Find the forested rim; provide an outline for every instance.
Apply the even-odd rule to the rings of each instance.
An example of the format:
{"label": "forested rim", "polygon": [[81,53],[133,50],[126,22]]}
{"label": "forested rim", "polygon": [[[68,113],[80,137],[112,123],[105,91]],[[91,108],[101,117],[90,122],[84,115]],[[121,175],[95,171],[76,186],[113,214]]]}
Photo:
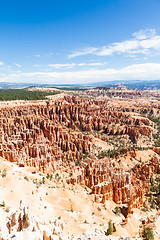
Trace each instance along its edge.
{"label": "forested rim", "polygon": [[47,99],[46,96],[50,95],[54,95],[60,93],[57,91],[58,92],[53,92],[37,91],[30,91],[27,89],[0,89],[0,101],[18,100],[43,100]]}

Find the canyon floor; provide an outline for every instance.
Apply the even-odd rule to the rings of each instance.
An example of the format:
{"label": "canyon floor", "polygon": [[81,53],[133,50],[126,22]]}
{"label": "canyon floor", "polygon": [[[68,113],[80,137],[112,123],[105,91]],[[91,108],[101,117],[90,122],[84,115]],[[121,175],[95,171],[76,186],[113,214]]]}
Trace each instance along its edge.
{"label": "canyon floor", "polygon": [[[31,235],[24,234],[24,239],[29,239],[29,237],[34,237],[31,239],[38,239],[42,235],[43,237],[43,230],[53,230],[54,226],[53,221],[56,219],[63,224],[64,228],[59,230],[55,235],[63,238],[61,239],[77,239],[82,234],[88,231],[93,232],[97,229],[106,232],[108,226],[108,222],[111,218],[117,230],[111,236],[120,237],[120,236],[138,238],[138,231],[143,219],[151,218],[151,223],[153,218],[154,219],[153,223],[155,235],[155,239],[159,239],[160,233],[160,216],[157,210],[153,210],[147,213],[136,209],[134,209],[134,213],[129,216],[127,222],[123,223],[125,221],[125,217],[121,214],[117,215],[114,212],[116,205],[113,201],[106,201],[106,204],[95,203],[92,196],[88,195],[87,191],[78,185],[73,186],[73,185],[63,183],[64,176],[60,173],[61,179],[60,183],[54,176],[52,180],[48,180],[44,174],[34,173],[34,169],[29,167],[19,168],[16,164],[7,162],[1,159],[0,167],[1,171],[6,168],[6,177],[1,178],[0,194],[1,202],[5,201],[5,207],[0,207],[1,223],[1,231],[3,230],[2,236],[7,236],[7,240],[18,233],[13,231],[9,236],[6,223],[7,223],[6,219],[10,217],[10,215],[18,210],[20,205],[20,201],[24,201],[23,202],[27,208],[29,205],[29,217],[35,219],[41,231],[37,232],[37,236]],[[34,183],[34,180],[39,181],[43,181],[43,176],[46,182],[38,186]],[[18,236],[14,239],[19,239]]]}

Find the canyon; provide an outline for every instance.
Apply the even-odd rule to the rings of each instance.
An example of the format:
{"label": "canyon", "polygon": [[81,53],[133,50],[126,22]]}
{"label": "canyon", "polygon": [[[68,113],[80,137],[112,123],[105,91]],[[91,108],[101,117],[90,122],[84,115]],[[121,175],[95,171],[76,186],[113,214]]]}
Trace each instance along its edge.
{"label": "canyon", "polygon": [[[152,93],[141,91],[127,91],[121,87],[120,89],[109,89],[108,96],[106,93],[107,89],[94,89],[82,91],[66,91],[54,96],[48,96],[48,100],[36,101],[8,102],[0,105],[0,136],[1,178],[0,185],[4,191],[3,187],[8,186],[5,202],[10,206],[9,195],[12,199],[12,189],[4,180],[11,181],[25,186],[27,194],[31,195],[30,199],[24,198],[28,205],[23,205],[23,195],[16,193],[18,197],[14,196],[13,213],[3,213],[4,227],[0,232],[0,239],[8,239],[15,234],[16,239],[26,239],[20,234],[25,234],[26,229],[32,236],[27,239],[89,239],[89,233],[92,239],[101,239],[100,234],[104,235],[103,239],[112,239],[111,235],[107,237],[105,233],[109,219],[112,219],[114,228],[113,239],[117,239],[121,236],[141,238],[140,221],[142,215],[146,219],[153,215],[159,225],[159,207],[154,208],[151,213],[142,213],[142,209],[148,201],[149,190],[152,185],[151,180],[160,175],[160,152],[159,147],[155,146],[153,136],[158,133],[157,126],[154,120],[160,118],[160,102]],[[60,206],[61,217],[54,213],[54,220],[47,219],[48,223],[44,223],[49,210],[42,220],[34,220],[34,208],[29,216],[28,207],[33,201],[35,206],[38,192],[43,195],[42,199],[49,197],[42,194],[41,187],[45,191],[56,191],[56,200],[53,200],[53,196],[47,200],[37,200],[37,208],[43,201],[48,204],[51,212],[56,212],[56,204]],[[135,220],[135,225],[130,233],[128,228]],[[8,173],[6,177],[2,176],[4,168]],[[158,240],[159,231],[155,229],[155,236]],[[155,200],[158,207],[160,198],[156,197]],[[119,210],[119,216],[115,212],[116,206]],[[68,224],[63,221],[71,217]],[[57,203],[63,201],[63,197],[67,203]],[[83,206],[78,206],[77,199]],[[71,200],[72,204],[68,203],[67,198]],[[65,208],[69,204],[70,211]],[[82,227],[80,222],[88,226]],[[86,204],[88,209],[84,210]],[[91,208],[96,209],[89,212]],[[91,228],[92,234],[88,232]],[[14,175],[14,168],[17,172]],[[95,218],[93,223],[94,214]]]}

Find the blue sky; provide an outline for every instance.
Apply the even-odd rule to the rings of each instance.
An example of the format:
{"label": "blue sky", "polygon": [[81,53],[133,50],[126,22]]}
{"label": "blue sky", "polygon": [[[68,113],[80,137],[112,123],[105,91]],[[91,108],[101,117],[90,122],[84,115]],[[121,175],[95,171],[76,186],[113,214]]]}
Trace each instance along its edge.
{"label": "blue sky", "polygon": [[69,83],[83,83],[114,80],[149,80],[160,79],[160,0],[77,0],[72,1],[62,0],[57,1],[51,0],[40,1],[34,0],[30,1],[6,0],[0,2],[0,81],[13,82],[58,83],[62,84]]}

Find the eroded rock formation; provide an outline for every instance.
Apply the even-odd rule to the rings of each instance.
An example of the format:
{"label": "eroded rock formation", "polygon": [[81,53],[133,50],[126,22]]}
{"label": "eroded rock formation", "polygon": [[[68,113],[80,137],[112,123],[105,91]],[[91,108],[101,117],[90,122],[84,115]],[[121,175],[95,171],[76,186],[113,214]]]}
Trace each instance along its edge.
{"label": "eroded rock formation", "polygon": [[[73,96],[65,96],[62,101],[44,102],[38,106],[28,105],[13,107],[4,107],[0,109],[0,156],[11,162],[15,162],[20,166],[26,166],[35,167],[37,171],[45,173],[54,173],[57,169],[71,173],[71,176],[67,181],[72,184],[77,183],[88,187],[94,195],[96,201],[103,203],[107,200],[112,200],[118,204],[128,204],[129,213],[131,208],[136,207],[140,208],[143,203],[143,199],[149,185],[149,179],[155,170],[159,173],[159,159],[153,158],[149,165],[143,164],[136,166],[133,172],[126,172],[122,169],[116,168],[113,162],[106,158],[99,160],[94,157],[89,159],[85,162],[82,161],[84,154],[92,153],[92,139],[89,133],[92,131],[103,132],[103,131],[109,135],[122,135],[127,134],[135,144],[139,139],[140,135],[150,136],[152,133],[151,121],[146,118],[139,115],[139,110],[135,107],[127,110],[127,107],[123,107],[118,105],[114,106],[102,100],[101,101],[90,99],[86,99]],[[19,229],[23,229],[26,225],[20,215],[19,222],[20,222]],[[12,224],[11,221],[8,226],[10,228]],[[132,116],[131,112],[137,113]],[[133,150],[132,155],[136,154]],[[80,163],[78,167],[76,163]]]}

